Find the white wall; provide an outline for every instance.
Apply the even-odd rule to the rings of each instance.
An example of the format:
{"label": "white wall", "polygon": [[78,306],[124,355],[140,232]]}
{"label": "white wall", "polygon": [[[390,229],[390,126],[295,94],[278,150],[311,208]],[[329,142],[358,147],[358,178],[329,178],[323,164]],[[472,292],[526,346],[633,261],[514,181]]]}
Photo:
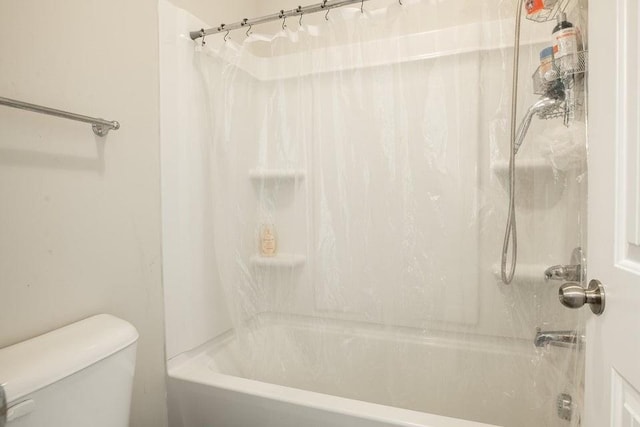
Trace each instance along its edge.
{"label": "white wall", "polygon": [[194,42],[188,38],[189,31],[206,25],[189,13],[164,0],[160,4],[160,61],[162,169],[163,261],[163,276],[166,305],[166,342],[168,358],[194,348],[232,327],[225,307],[215,259],[212,213],[212,192],[210,186],[209,149],[211,136],[205,96],[200,75],[194,64]]}
{"label": "white wall", "polygon": [[223,23],[230,23],[239,21],[244,18],[250,18],[255,16],[257,7],[261,2],[261,0],[234,0],[230,1],[220,0],[170,0],[174,5],[187,11],[212,26],[217,26]]}
{"label": "white wall", "polygon": [[[422,17],[416,28],[422,29],[426,27],[439,28],[484,20],[491,20],[512,13],[512,2],[500,0],[446,0],[446,8],[441,5],[435,7],[435,13]],[[257,16],[272,14],[282,9],[294,9],[301,4],[300,0],[257,0]],[[364,10],[371,11],[390,6],[399,0],[372,0],[364,3]],[[325,18],[321,12],[311,17],[304,17],[304,21],[320,22]],[[269,24],[261,27],[261,31],[277,31],[279,24]],[[302,5],[316,4],[321,1],[302,1]],[[404,0],[403,4],[408,5],[413,2],[418,2],[423,0]],[[359,3],[348,7],[360,7]],[[298,24],[290,21],[295,28]]]}
{"label": "white wall", "polygon": [[160,218],[158,88],[158,24],[156,0],[130,1],[69,0],[62,2],[27,0],[9,0],[0,2],[0,95],[120,121],[122,128],[103,139],[96,138],[87,125],[0,107],[0,346],[6,346],[91,315],[107,311],[136,325],[140,336],[132,412],[132,427],[166,425]]}

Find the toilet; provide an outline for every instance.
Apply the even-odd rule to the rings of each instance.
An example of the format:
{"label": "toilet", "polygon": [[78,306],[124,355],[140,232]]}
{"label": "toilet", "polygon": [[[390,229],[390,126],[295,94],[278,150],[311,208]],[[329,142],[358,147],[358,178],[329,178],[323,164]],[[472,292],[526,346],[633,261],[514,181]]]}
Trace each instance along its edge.
{"label": "toilet", "polygon": [[0,427],[126,427],[129,423],[129,416],[138,334],[135,328],[128,322],[107,314],[100,314],[0,350]]}

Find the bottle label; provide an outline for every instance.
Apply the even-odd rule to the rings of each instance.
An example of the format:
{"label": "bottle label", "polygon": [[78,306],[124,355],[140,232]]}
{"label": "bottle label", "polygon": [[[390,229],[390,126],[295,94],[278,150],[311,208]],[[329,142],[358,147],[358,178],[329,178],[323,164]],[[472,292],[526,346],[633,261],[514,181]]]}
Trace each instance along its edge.
{"label": "bottle label", "polygon": [[540,54],[540,77],[544,79],[547,72],[551,71],[553,67],[553,47],[549,47],[542,50]]}
{"label": "bottle label", "polygon": [[578,41],[577,32],[575,27],[567,28],[557,31],[554,35],[555,40],[554,47],[554,57],[561,71],[568,71],[575,70],[578,65]]}
{"label": "bottle label", "polygon": [[542,0],[526,0],[525,7],[528,15],[531,15],[536,13],[544,9],[544,1]]}
{"label": "bottle label", "polygon": [[268,236],[263,239],[262,246],[262,254],[266,256],[274,255],[275,253],[276,246],[275,244],[275,240],[272,236]]}

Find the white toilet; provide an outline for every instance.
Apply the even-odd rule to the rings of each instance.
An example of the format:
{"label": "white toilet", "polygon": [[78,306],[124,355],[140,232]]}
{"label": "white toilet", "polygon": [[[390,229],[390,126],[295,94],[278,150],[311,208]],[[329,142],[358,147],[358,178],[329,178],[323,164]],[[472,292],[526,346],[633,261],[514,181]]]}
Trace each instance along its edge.
{"label": "white toilet", "polygon": [[135,328],[127,322],[112,316],[103,314],[95,316],[29,340],[0,350],[0,382],[4,396],[6,412],[1,409],[4,405],[0,396],[0,427],[34,427],[128,427],[131,395],[134,372],[138,334]]}

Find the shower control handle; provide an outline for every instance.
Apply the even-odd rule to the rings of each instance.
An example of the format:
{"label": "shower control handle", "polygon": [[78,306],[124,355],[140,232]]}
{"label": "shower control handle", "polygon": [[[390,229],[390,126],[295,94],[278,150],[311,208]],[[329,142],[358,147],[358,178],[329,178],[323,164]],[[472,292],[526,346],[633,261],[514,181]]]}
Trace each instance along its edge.
{"label": "shower control handle", "polygon": [[599,315],[603,313],[605,308],[605,294],[604,287],[600,281],[596,280],[592,280],[587,289],[583,288],[579,283],[570,282],[562,285],[559,290],[559,301],[566,307],[574,309],[583,307],[585,304],[589,304],[591,309],[594,314]]}

